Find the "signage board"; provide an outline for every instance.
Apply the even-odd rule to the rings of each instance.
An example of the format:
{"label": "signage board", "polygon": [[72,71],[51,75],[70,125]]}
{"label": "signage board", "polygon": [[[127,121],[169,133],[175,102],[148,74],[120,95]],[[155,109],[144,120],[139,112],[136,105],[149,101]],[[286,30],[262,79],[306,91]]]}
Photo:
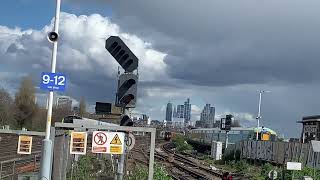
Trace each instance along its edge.
{"label": "signage board", "polygon": [[122,132],[112,132],[98,131],[94,131],[92,137],[92,152],[94,153],[98,153],[117,154],[122,154],[124,149],[124,145],[125,141],[124,140],[125,134]]}
{"label": "signage board", "polygon": [[20,135],[19,137],[18,146],[17,153],[20,154],[31,154],[32,144],[32,136],[30,136]]}
{"label": "signage board", "polygon": [[304,125],[304,133],[313,133],[317,132],[317,125]]}
{"label": "signage board", "polygon": [[262,134],[261,140],[264,141],[269,141],[270,139],[270,135],[267,133],[263,133],[265,134]]}
{"label": "signage board", "polygon": [[94,131],[92,137],[92,152],[95,153],[107,153],[107,147],[108,149],[107,140],[108,140],[107,136],[107,132],[98,131]]}
{"label": "signage board", "polygon": [[268,173],[268,177],[273,180],[277,179],[277,175],[278,175],[277,171],[273,170],[272,170]]}
{"label": "signage board", "polygon": [[125,135],[124,133],[114,132],[113,133],[115,134],[110,134],[110,137],[112,137],[112,139],[110,143],[110,154],[122,154],[124,149],[124,139]]}
{"label": "signage board", "polygon": [[297,162],[287,162],[287,170],[301,170],[302,168],[302,167],[301,163]]}
{"label": "signage board", "polygon": [[320,152],[320,141],[312,140],[311,139],[311,143],[313,152]]}
{"label": "signage board", "polygon": [[226,119],[225,118],[221,118],[220,127],[221,130],[225,130],[226,129],[225,125],[226,123]]}
{"label": "signage board", "polygon": [[127,137],[126,144],[126,145],[128,149],[126,150],[130,151],[132,148],[133,150],[133,148],[135,144],[135,138],[133,134],[131,133],[129,133]]}
{"label": "signage board", "polygon": [[41,79],[40,88],[45,90],[56,91],[64,91],[66,86],[66,78],[64,74],[60,73],[56,73],[42,72],[41,75]]}
{"label": "signage board", "polygon": [[95,110],[96,114],[109,114],[111,113],[111,109],[112,105],[111,103],[97,102],[96,103]]}
{"label": "signage board", "polygon": [[71,133],[70,150],[70,154],[77,154],[84,155],[86,154],[87,142],[87,133],[85,132],[73,132]]}

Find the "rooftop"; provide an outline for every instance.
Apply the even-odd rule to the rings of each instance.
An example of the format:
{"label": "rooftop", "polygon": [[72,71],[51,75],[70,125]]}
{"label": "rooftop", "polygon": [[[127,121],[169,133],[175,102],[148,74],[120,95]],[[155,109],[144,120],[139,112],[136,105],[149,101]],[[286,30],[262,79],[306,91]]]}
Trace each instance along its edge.
{"label": "rooftop", "polygon": [[[233,127],[232,126],[231,131],[241,131],[250,130],[252,131],[256,128],[251,128],[239,127]],[[199,130],[203,131],[208,130],[208,131],[215,130],[220,130],[220,128],[199,128],[195,129],[191,129],[194,130]]]}
{"label": "rooftop", "polygon": [[298,123],[309,122],[316,122],[314,121],[318,122],[316,121],[320,122],[320,115],[314,115],[312,116],[306,116],[302,118],[302,121],[297,121]]}

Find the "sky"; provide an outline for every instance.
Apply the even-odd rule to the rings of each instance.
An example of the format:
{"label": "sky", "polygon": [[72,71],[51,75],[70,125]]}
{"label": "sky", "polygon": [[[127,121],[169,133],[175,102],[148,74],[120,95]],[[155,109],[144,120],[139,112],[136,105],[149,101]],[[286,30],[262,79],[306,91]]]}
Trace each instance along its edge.
{"label": "sky", "polygon": [[[303,1],[299,0],[244,0],[240,1],[222,0],[200,0],[196,1],[174,0],[163,0],[159,1],[141,0],[130,1],[120,0],[62,0],[60,20],[57,65],[57,72],[66,73],[68,84],[66,92],[60,94],[77,99],[84,96],[91,111],[96,101],[114,102],[114,95],[116,91],[117,71],[118,64],[104,48],[105,39],[112,35],[120,36],[139,59],[139,75],[137,113],[146,113],[153,119],[161,120],[165,119],[165,106],[170,101],[177,105],[190,98],[192,106],[192,119],[197,121],[204,104],[209,103],[216,107],[217,118],[229,113],[233,114],[244,126],[255,126],[258,108],[259,94],[258,90],[268,90],[272,92],[263,94],[262,103],[262,124],[287,137],[300,137],[301,125],[297,123],[303,116],[319,114],[320,100],[318,93],[320,89],[320,79],[318,68],[320,64],[320,13],[319,9],[320,1],[316,0]],[[0,10],[0,86],[14,95],[23,76],[29,75],[33,77],[35,84],[39,84],[41,72],[50,71],[51,51],[52,45],[46,40],[46,34],[52,30],[56,1],[28,0],[3,1]],[[46,91],[38,89],[38,96],[46,97]]]}

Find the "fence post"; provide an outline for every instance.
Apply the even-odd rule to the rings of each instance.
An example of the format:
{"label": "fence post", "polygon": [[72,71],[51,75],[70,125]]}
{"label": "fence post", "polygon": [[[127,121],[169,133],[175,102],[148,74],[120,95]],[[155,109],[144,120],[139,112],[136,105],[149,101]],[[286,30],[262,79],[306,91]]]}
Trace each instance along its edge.
{"label": "fence post", "polygon": [[1,161],[0,166],[0,180],[2,176],[2,167],[3,163]]}
{"label": "fence post", "polygon": [[36,168],[36,164],[37,158],[36,160],[37,156],[35,153],[34,158],[34,168],[33,172],[35,172],[37,167]]}
{"label": "fence post", "polygon": [[15,170],[15,166],[16,164],[14,159],[13,164],[13,169],[12,180],[14,180]]}

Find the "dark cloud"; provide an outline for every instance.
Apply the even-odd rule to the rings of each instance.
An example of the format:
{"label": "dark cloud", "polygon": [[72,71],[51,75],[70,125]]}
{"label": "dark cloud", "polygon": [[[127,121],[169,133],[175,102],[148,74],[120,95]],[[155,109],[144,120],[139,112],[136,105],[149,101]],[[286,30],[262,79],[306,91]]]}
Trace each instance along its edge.
{"label": "dark cloud", "polygon": [[319,78],[315,74],[320,64],[317,60],[319,56],[318,50],[320,37],[315,35],[320,29],[319,12],[316,8],[320,3],[316,1],[303,2],[299,1],[245,1],[237,2],[204,0],[200,1],[184,1],[180,0],[151,2],[146,0],[139,0],[135,1],[113,1],[108,4],[112,6],[114,14],[112,18],[124,28],[142,35],[151,41],[154,47],[168,53],[165,61],[168,66],[168,74],[173,78],[186,80],[193,84],[216,86],[267,83],[278,81],[286,83],[300,83],[319,82]]}
{"label": "dark cloud", "polygon": [[[141,45],[146,42],[150,42],[150,48],[167,54],[163,62],[149,59],[159,56],[155,53],[148,56],[140,52],[141,48],[133,48],[141,57],[139,92],[139,105],[136,110],[150,115],[155,119],[164,119],[163,107],[170,99],[179,105],[188,97],[202,109],[203,103],[210,103],[215,105],[219,114],[230,112],[255,117],[257,113],[258,95],[257,89],[265,89],[273,91],[264,96],[262,110],[262,123],[282,133],[292,136],[299,136],[300,128],[296,121],[301,119],[303,115],[317,114],[320,100],[316,93],[320,90],[318,70],[320,63],[319,58],[320,36],[317,35],[320,29],[320,13],[318,9],[320,2],[316,0],[307,1],[293,0],[279,0],[257,1],[253,0],[231,1],[199,0],[200,1],[170,0],[154,1],[146,0],[124,1],[108,1],[96,0],[89,3],[99,2],[99,6],[107,6],[112,8],[112,15],[111,20],[120,26],[114,29],[107,26],[98,26],[94,24],[85,23],[72,27],[68,24],[85,18],[74,18],[68,15],[70,21],[61,26],[68,40],[66,44],[61,43],[60,49],[62,53],[59,69],[67,73],[70,78],[72,93],[76,96],[86,95],[91,103],[98,99],[112,100],[115,91],[116,65],[111,63],[105,63],[104,58],[111,61],[110,57],[90,47],[100,43],[95,36],[105,37],[108,33],[118,33],[117,28],[141,38],[141,42],[132,38],[129,43]],[[33,63],[35,67],[49,67],[50,48],[45,39],[24,35],[21,39],[22,44],[31,44],[36,41],[40,46],[33,47],[27,51],[22,51],[19,46],[13,47],[16,42],[12,41],[4,49],[10,52],[15,52],[19,58],[14,57],[8,53],[4,59],[14,62],[18,59],[24,59],[21,63],[21,68]],[[78,1],[70,0],[66,3],[77,3],[77,6],[85,6],[86,1]],[[80,36],[75,30],[81,30],[85,36]],[[249,124],[254,125],[255,121],[244,119]],[[28,59],[23,55],[29,52]],[[90,46],[86,46],[87,39]],[[111,23],[105,20],[105,24]]]}

